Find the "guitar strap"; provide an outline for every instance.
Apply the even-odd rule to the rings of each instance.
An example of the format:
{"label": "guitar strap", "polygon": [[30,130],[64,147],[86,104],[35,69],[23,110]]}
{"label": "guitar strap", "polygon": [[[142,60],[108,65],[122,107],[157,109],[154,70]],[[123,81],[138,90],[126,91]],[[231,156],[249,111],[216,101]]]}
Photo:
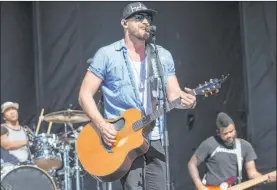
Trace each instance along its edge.
{"label": "guitar strap", "polygon": [[[242,181],[242,169],[243,159],[241,149],[241,143],[239,139],[237,137],[235,140],[236,149],[235,147],[234,152],[235,153],[237,158],[238,174],[238,183],[241,183]],[[205,173],[202,179],[202,182],[205,186],[207,182],[206,181],[206,173]],[[214,154],[211,155],[211,156],[212,157]]]}
{"label": "guitar strap", "polygon": [[155,72],[157,76],[159,73],[157,69],[158,66],[156,65],[158,64],[155,57],[155,54],[153,45],[147,43],[146,46],[147,67],[147,83],[150,87],[151,97],[151,101],[153,110],[156,109],[157,104],[157,100],[159,91],[158,78],[155,78]]}
{"label": "guitar strap", "polygon": [[[152,110],[156,110],[158,107],[158,101],[157,101],[159,94],[159,78],[155,77],[155,75],[159,75],[158,71],[157,70],[157,65],[155,64],[158,64],[156,60],[155,55],[153,44],[147,43],[146,44],[146,51],[145,49],[146,56],[147,62],[146,60],[147,66],[147,77],[146,81],[147,85],[145,86],[149,86],[150,90],[150,94],[151,100]],[[144,128],[143,130],[146,135],[148,135],[152,130],[155,126],[155,121],[153,121],[150,125],[150,126]]]}
{"label": "guitar strap", "polygon": [[237,159],[238,171],[238,183],[241,183],[242,179],[242,166],[243,160],[241,148],[241,143],[239,139],[237,138],[235,139],[236,145],[236,150],[235,148],[236,152]]}

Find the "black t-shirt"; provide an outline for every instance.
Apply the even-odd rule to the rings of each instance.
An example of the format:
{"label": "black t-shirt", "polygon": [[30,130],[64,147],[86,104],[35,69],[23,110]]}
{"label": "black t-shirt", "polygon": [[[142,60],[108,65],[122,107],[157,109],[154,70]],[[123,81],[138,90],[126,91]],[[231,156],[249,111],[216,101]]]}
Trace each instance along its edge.
{"label": "black t-shirt", "polygon": [[[219,185],[229,179],[229,178],[238,176],[237,157],[235,153],[235,148],[226,148],[220,141],[218,137],[212,136],[202,142],[195,152],[195,154],[198,159],[200,163],[204,161],[206,165],[207,170],[205,179],[207,184],[212,185]],[[243,139],[239,139],[241,143],[241,155],[243,158],[243,163],[245,163],[257,159],[257,156],[251,144]]]}

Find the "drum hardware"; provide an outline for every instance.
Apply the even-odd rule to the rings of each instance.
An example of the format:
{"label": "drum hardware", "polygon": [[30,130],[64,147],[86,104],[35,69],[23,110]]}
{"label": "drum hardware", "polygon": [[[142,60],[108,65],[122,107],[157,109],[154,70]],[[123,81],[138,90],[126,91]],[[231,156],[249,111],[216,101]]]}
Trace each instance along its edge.
{"label": "drum hardware", "polygon": [[[75,139],[75,132],[78,136],[78,134],[83,128],[83,126],[79,126],[78,128],[72,131],[67,132],[67,138],[66,136],[65,138],[66,134],[64,133],[59,136],[60,140],[64,143],[75,144],[77,136]],[[66,138],[66,140],[64,139]]]}
{"label": "drum hardware", "polygon": [[[81,186],[80,181],[80,173],[81,169],[79,166],[79,160],[76,151],[77,145],[76,140],[77,142],[78,132],[75,130],[74,129],[72,123],[65,123],[65,139],[64,137],[65,142],[67,142],[68,142],[67,138],[68,138],[67,126],[69,126],[72,131],[74,140],[75,140],[75,145],[74,160],[74,164],[73,171],[75,175],[76,185],[76,190],[80,190]],[[66,190],[71,190],[71,185],[70,180],[71,182],[71,177],[70,172],[71,174],[69,163],[69,158],[70,160],[69,154],[69,150],[66,148],[65,147],[64,165],[65,166],[64,168],[65,182]],[[70,144],[66,143],[65,143],[65,146],[70,148]]]}
{"label": "drum hardware", "polygon": [[38,134],[34,139],[34,164],[46,170],[48,170],[59,169],[62,165],[62,159],[58,149],[60,143],[58,138],[56,135],[52,134],[48,134],[42,133],[43,134]]}
{"label": "drum hardware", "polygon": [[26,145],[27,148],[29,153],[29,159],[31,163],[29,164],[33,164],[35,163],[34,161],[34,157],[31,152],[31,148],[30,148],[32,145],[34,134],[29,127],[25,125],[24,127],[23,125],[23,128],[26,134],[28,141],[28,143]]}
{"label": "drum hardware", "polygon": [[56,182],[59,188],[56,190],[61,190],[62,185],[59,180],[56,176],[56,170],[60,168],[62,165],[62,161],[61,154],[59,151],[60,147],[62,146],[62,142],[60,141],[58,136],[54,134],[50,134],[51,129],[52,125],[52,122],[50,122],[48,128],[47,133],[45,133],[37,134],[39,130],[41,121],[42,121],[43,117],[43,111],[45,110],[42,110],[39,123],[37,126],[36,133],[32,132],[28,127],[24,126],[24,129],[28,139],[27,147],[29,152],[29,160],[26,162],[19,164],[22,165],[33,165],[42,169],[47,172],[47,173],[51,178],[53,180]]}
{"label": "drum hardware", "polygon": [[40,168],[36,166],[29,165],[25,165],[17,166],[14,165],[9,168],[4,168],[6,169],[1,176],[1,185],[7,190],[21,190],[19,189],[37,190],[39,186],[39,190],[57,190],[56,186],[53,180],[47,173],[47,172]]}
{"label": "drum hardware", "polygon": [[76,190],[80,190],[81,186],[80,188],[80,173],[81,169],[79,165],[79,161],[78,156],[76,151],[77,149],[77,139],[78,135],[77,131],[73,131],[74,136],[75,140],[75,149],[74,153],[75,161],[74,169],[76,173],[75,174],[76,186]]}
{"label": "drum hardware", "polygon": [[[73,132],[74,130],[72,123],[76,123],[88,121],[88,119],[84,113],[84,112],[76,110],[67,109],[66,111],[60,111],[51,113],[44,116],[44,120],[49,122],[58,123],[63,123],[64,125],[64,142],[68,142],[68,126]],[[70,190],[72,189],[71,184],[71,172],[69,163],[70,161],[69,153],[70,149],[71,148],[69,143],[63,143],[63,147],[62,150],[63,154],[64,172],[64,185],[66,190]],[[80,184],[79,177],[76,177],[76,184],[77,190],[81,189],[80,188]]]}
{"label": "drum hardware", "polygon": [[[54,185],[54,190],[72,190],[72,183],[73,177],[75,177],[76,190],[80,190],[84,188],[83,179],[85,173],[82,173],[83,170],[78,158],[76,151],[76,143],[79,132],[82,130],[83,126],[81,126],[75,129],[73,127],[73,123],[77,123],[89,121],[88,117],[84,113],[83,111],[67,109],[69,110],[54,112],[43,116],[44,109],[40,116],[40,120],[37,126],[36,133],[33,132],[28,129],[26,133],[28,138],[28,142],[27,146],[29,150],[30,154],[30,162],[24,164],[19,166],[13,166],[17,168],[20,167],[27,167],[29,173],[35,170],[40,173],[38,170],[41,170],[42,175],[46,175],[50,180]],[[64,133],[61,135],[49,134],[51,130],[52,123],[64,123]],[[47,133],[38,134],[39,129],[41,121],[45,121],[49,122]],[[100,190],[100,186],[104,188],[103,184],[101,182],[97,181],[98,184],[96,188]],[[1,179],[2,177],[2,167],[1,169]],[[74,150],[73,154],[74,158],[72,155],[72,150]],[[25,169],[19,169],[23,171]],[[8,172],[6,171],[4,175]]]}
{"label": "drum hardware", "polygon": [[90,121],[90,120],[86,114],[83,111],[79,110],[75,110],[67,109],[62,111],[54,112],[47,114],[43,117],[44,120],[48,122],[59,123],[63,123],[61,124],[67,123],[71,123],[71,124],[75,123],[79,123],[86,122]]}
{"label": "drum hardware", "polygon": [[[69,108],[69,109],[51,113],[47,114],[43,117],[44,121],[56,123],[63,123],[64,125],[64,129],[65,129],[64,133],[61,138],[60,136],[60,141],[63,142],[63,148],[61,149],[63,154],[64,170],[64,178],[65,189],[67,190],[71,190],[71,172],[69,164],[70,160],[70,158],[69,153],[71,144],[75,144],[75,150],[76,148],[76,142],[78,133],[77,131],[82,129],[80,129],[74,130],[72,123],[78,123],[90,121],[90,120],[84,112],[79,110],[73,110]],[[74,171],[76,182],[76,190],[80,190],[80,172],[81,170],[79,166],[79,161],[76,152],[74,152]],[[69,132],[70,133],[74,136],[68,137],[68,136]],[[69,126],[70,131],[68,129]],[[71,107],[73,106],[68,106]]]}
{"label": "drum hardware", "polygon": [[[64,166],[64,175],[65,189],[67,190],[71,190],[71,178],[70,171],[69,158],[69,154],[70,146],[69,144],[65,144],[63,149],[63,153],[64,157],[63,156]],[[65,128],[66,130],[66,127]]]}

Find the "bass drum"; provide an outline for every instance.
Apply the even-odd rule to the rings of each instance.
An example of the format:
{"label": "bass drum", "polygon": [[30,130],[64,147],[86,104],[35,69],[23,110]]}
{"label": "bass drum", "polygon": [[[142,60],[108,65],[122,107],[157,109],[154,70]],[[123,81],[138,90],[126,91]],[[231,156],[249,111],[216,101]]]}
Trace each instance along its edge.
{"label": "bass drum", "polygon": [[35,166],[27,165],[23,166],[17,166],[13,169],[1,175],[1,188],[2,188],[6,190],[42,190],[57,190],[56,186],[54,182],[50,176],[43,170]]}

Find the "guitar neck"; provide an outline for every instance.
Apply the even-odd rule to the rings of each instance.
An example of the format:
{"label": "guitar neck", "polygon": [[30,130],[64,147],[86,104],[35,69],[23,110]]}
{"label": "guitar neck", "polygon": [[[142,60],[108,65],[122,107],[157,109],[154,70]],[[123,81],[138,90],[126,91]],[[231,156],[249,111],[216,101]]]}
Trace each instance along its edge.
{"label": "guitar neck", "polygon": [[237,185],[233,186],[227,189],[230,190],[243,190],[258,184],[263,182],[267,180],[268,179],[268,175],[271,175],[277,172],[275,171],[270,173],[269,173],[262,176],[260,176],[251,180],[247,181]]}
{"label": "guitar neck", "polygon": [[[133,124],[133,130],[137,131],[145,126],[149,126],[148,125],[159,117],[173,109],[181,105],[181,100],[182,99],[178,98],[173,101],[168,103],[166,102],[165,101],[166,106],[161,107],[157,110],[152,113],[152,114],[145,116],[141,119],[137,121]],[[221,87],[221,85],[226,79],[229,75],[229,74],[226,76],[222,75],[222,78],[220,79],[210,79],[210,82],[205,82],[205,84],[201,85],[200,85],[189,92],[191,94],[195,96],[198,95],[202,95],[206,96],[211,95],[214,93],[217,93],[219,88]]]}
{"label": "guitar neck", "polygon": [[[159,117],[175,108],[181,105],[181,100],[182,99],[178,98],[174,100],[173,101],[168,103],[166,107],[161,107],[156,110],[151,114],[143,117],[143,118],[139,120],[134,123],[133,128],[135,131],[140,129],[148,125]],[[197,95],[195,91],[193,89],[190,94],[195,95]]]}

